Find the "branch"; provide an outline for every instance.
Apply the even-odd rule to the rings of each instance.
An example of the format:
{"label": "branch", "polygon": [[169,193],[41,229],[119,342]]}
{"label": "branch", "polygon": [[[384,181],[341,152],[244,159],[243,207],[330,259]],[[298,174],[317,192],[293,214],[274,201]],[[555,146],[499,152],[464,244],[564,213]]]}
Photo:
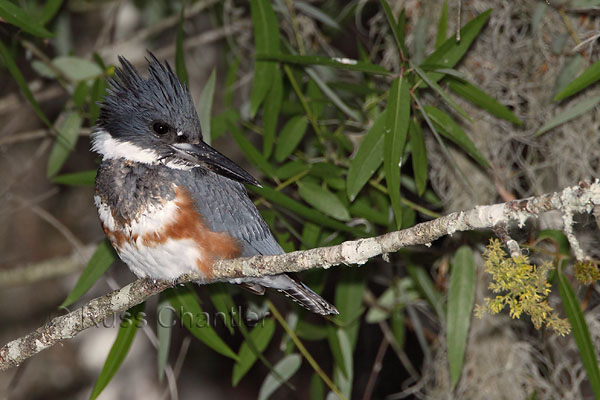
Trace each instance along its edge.
{"label": "branch", "polygon": [[[339,245],[289,253],[273,256],[259,256],[217,261],[214,266],[212,279],[217,280],[246,277],[256,277],[287,272],[296,272],[316,268],[326,268],[341,264],[363,264],[373,257],[394,252],[409,246],[428,245],[436,239],[462,231],[470,231],[478,229],[491,229],[516,222],[521,228],[529,217],[536,217],[551,210],[559,210],[566,216],[562,220],[571,225],[573,213],[591,213],[595,206],[600,206],[600,180],[593,183],[583,182],[577,186],[569,187],[559,192],[493,205],[479,206],[471,210],[453,213],[437,219],[421,223],[407,229],[374,237],[345,242]],[[19,365],[26,359],[59,342],[73,337],[80,332],[102,321],[114,313],[121,312],[174,285],[198,280],[200,276],[194,273],[185,275],[174,281],[155,281],[148,279],[140,279],[118,290],[92,300],[82,307],[65,315],[53,319],[35,331],[11,342],[0,349],[0,371]],[[570,226],[564,226],[564,230],[570,233],[569,240],[573,246],[577,241]],[[583,254],[578,245],[572,247],[578,249],[576,257],[582,260]]]}

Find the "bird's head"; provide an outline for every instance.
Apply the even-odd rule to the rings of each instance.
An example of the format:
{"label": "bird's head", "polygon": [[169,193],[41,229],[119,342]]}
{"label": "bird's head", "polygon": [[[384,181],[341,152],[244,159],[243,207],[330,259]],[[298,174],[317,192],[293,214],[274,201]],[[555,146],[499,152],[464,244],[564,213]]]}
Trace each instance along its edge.
{"label": "bird's head", "polygon": [[92,137],[92,150],[101,154],[104,159],[124,159],[145,164],[162,165],[176,169],[204,168],[236,180],[258,185],[257,181],[239,166],[204,142],[197,113],[188,89],[179,80],[172,70],[168,63],[162,64],[150,53],[148,64],[149,77],[144,79],[126,59],[119,57],[121,67],[115,68],[115,77],[109,81],[109,89],[101,105],[100,116]]}

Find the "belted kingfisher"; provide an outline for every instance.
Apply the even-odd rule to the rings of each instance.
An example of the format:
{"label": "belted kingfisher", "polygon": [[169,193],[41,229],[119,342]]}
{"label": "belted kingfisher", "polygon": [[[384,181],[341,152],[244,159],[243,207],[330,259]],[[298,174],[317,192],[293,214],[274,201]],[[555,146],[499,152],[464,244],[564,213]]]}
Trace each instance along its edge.
{"label": "belted kingfisher", "polygon": [[[147,79],[143,78],[126,59],[119,57],[121,68],[117,67],[101,107],[100,117],[92,135],[92,150],[103,156],[97,173],[94,199],[104,231],[120,257],[137,276],[165,280],[174,280],[186,272],[197,271],[203,276],[201,283],[210,281],[214,260],[231,258],[284,253],[249,197],[243,184],[260,185],[251,175],[203,141],[198,117],[189,90],[177,78],[168,63],[162,64],[150,53]],[[243,285],[257,294],[264,294],[265,287],[273,288],[285,294],[310,311],[324,315],[338,313],[337,309],[303,284],[284,274],[255,278],[230,279],[229,282]]]}

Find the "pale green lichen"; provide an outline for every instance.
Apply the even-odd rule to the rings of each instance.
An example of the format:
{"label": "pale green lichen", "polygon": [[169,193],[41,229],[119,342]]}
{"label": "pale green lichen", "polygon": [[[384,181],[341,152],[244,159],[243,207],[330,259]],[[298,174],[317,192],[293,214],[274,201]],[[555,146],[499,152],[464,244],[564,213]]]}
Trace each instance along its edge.
{"label": "pale green lichen", "polygon": [[498,313],[508,306],[511,318],[519,318],[524,314],[529,316],[536,329],[546,326],[560,335],[564,335],[570,332],[570,326],[567,320],[559,318],[547,301],[551,286],[547,279],[548,272],[554,268],[549,262],[538,266],[532,265],[526,255],[521,255],[516,258],[507,257],[499,240],[491,240],[484,255],[485,261],[485,270],[493,277],[488,289],[497,294],[495,298],[484,298],[484,305],[477,305],[475,311],[476,315],[481,318],[486,311],[494,314]]}

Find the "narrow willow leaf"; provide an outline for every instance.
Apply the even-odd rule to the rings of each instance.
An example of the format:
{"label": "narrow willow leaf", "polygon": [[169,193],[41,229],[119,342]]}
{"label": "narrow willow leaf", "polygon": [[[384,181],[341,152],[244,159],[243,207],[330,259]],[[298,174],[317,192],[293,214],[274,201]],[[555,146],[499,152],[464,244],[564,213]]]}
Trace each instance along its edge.
{"label": "narrow willow leaf", "polygon": [[176,73],[179,79],[183,84],[187,84],[188,79],[188,75],[187,70],[185,64],[185,54],[183,42],[184,42],[184,33],[183,26],[185,21],[184,14],[184,7],[182,7],[180,13],[180,19],[177,28],[176,42],[175,63],[175,67]]}
{"label": "narrow willow leaf", "polygon": [[410,120],[409,127],[409,133],[410,143],[412,150],[412,163],[417,192],[419,196],[422,196],[425,191],[427,182],[427,173],[428,167],[427,154],[424,137],[420,124],[414,118]]}
{"label": "narrow willow leaf", "polygon": [[316,209],[333,218],[343,221],[348,221],[350,218],[350,214],[344,205],[335,194],[334,194],[320,185],[310,181],[304,180],[298,182],[299,194],[301,198]]}
{"label": "narrow willow leaf", "polygon": [[546,123],[536,132],[535,136],[541,135],[558,126],[579,116],[596,107],[600,101],[600,95],[583,101],[566,110],[563,111],[554,117]]}
{"label": "narrow willow leaf", "polygon": [[[38,116],[48,127],[53,128],[52,123],[47,118],[30,90],[26,81],[20,70],[9,51],[1,40],[0,43],[0,54],[4,62],[4,64],[17,83],[21,91],[32,107]],[[0,0],[1,1],[5,2],[5,0]]]}
{"label": "narrow willow leaf", "polygon": [[505,106],[501,104],[495,99],[471,83],[463,80],[453,79],[448,79],[448,85],[449,89],[479,107],[489,112],[493,115],[511,122],[517,125],[522,125],[522,121]]}
{"label": "narrow willow leaf", "polygon": [[[250,4],[255,44],[256,53],[273,54],[279,54],[280,43],[279,38],[279,26],[274,12],[270,0],[251,0]],[[255,63],[254,77],[250,97],[250,114],[253,119],[272,85],[273,77],[277,72],[277,68],[275,63],[270,61],[257,61]]]}
{"label": "narrow willow leaf", "polygon": [[248,187],[249,190],[263,197],[269,201],[279,205],[310,221],[332,229],[351,233],[360,237],[367,235],[363,230],[345,224],[327,216],[321,212],[302,204],[281,192],[277,191],[265,184],[264,183],[262,188],[251,186]]}
{"label": "narrow willow leaf", "polygon": [[90,398],[92,400],[97,398],[112,379],[116,373],[128,353],[139,327],[144,324],[139,320],[145,316],[143,312],[145,304],[141,303],[127,311],[128,315],[126,319],[122,321],[119,331],[106,360],[102,370],[93,388]]}
{"label": "narrow willow leaf", "polygon": [[345,272],[337,284],[335,296],[335,305],[340,313],[336,318],[346,332],[353,349],[356,344],[360,322],[360,315],[364,312],[363,301],[363,296],[366,286],[365,274],[359,270],[352,269]]}
{"label": "narrow willow leaf", "polygon": [[[251,349],[248,343],[248,339],[245,340],[240,347],[238,355],[239,361],[235,364],[234,364],[232,376],[232,385],[235,387],[251,368],[257,360],[257,356]],[[253,342],[255,349],[262,353],[266,348],[272,339],[275,328],[275,322],[271,319],[263,319],[255,326],[249,334],[249,339]]]}
{"label": "narrow willow leaf", "polygon": [[100,107],[99,103],[106,93],[107,85],[105,78],[99,78],[95,80],[90,93],[89,112],[89,121],[91,126],[95,125],[100,112]]}
{"label": "narrow willow leaf", "polygon": [[581,69],[582,64],[584,60],[583,56],[579,54],[576,54],[572,56],[567,58],[564,64],[559,73],[554,85],[553,92],[554,97],[569,83],[575,78]]}
{"label": "narrow willow leaf", "polygon": [[216,80],[216,70],[213,68],[209,78],[201,92],[198,104],[199,114],[198,112],[203,139],[207,144],[211,144],[211,116]]}
{"label": "narrow willow leaf", "polygon": [[156,312],[157,312],[157,336],[158,340],[157,363],[159,381],[162,382],[164,375],[165,368],[167,364],[171,340],[171,332],[174,325],[174,314],[173,310],[169,305],[170,303],[168,298],[163,292],[159,296],[159,301]]}
{"label": "narrow willow leaf", "polygon": [[[464,55],[471,45],[489,18],[492,10],[490,9],[477,16],[467,23],[460,31],[460,41],[456,41],[455,37],[450,37],[435,50],[432,54],[427,57],[421,66],[423,68],[426,66],[433,66],[437,68],[453,68]],[[436,82],[443,78],[445,74],[437,73],[433,73],[428,76]]]}
{"label": "narrow willow leaf", "polygon": [[400,29],[399,25],[393,15],[392,10],[387,0],[380,0],[383,9],[387,19],[389,25],[392,31],[401,60],[405,58],[408,54],[404,42],[404,29]]}
{"label": "narrow willow leaf", "polygon": [[469,137],[455,121],[447,114],[441,110],[432,106],[425,106],[425,111],[434,123],[438,129],[438,132],[448,138],[456,144],[480,164],[485,168],[489,168],[489,163],[481,153],[477,149]]}
{"label": "narrow willow leaf", "polygon": [[52,60],[52,65],[58,70],[68,79],[73,82],[78,82],[98,78],[103,72],[101,68],[94,62],[75,56],[59,56]]}
{"label": "narrow willow leaf", "polygon": [[339,30],[343,30],[339,23],[319,8],[315,7],[308,3],[303,1],[295,1],[294,6],[300,11],[313,18],[334,29]]}
{"label": "narrow willow leaf", "polygon": [[386,114],[382,112],[376,119],[360,144],[358,150],[353,158],[350,162],[347,178],[346,187],[347,196],[351,202],[355,200],[358,194],[374,173],[379,167],[383,161],[384,137]]}
{"label": "narrow willow leaf", "polygon": [[412,43],[413,47],[413,54],[411,60],[414,64],[419,64],[425,59],[426,35],[428,26],[427,19],[423,16],[418,18],[416,26],[413,33],[413,39]]}
{"label": "narrow willow leaf", "polygon": [[319,375],[314,372],[311,378],[310,388],[309,393],[310,391],[310,400],[323,400],[325,396],[325,390],[323,382]]}
{"label": "narrow willow leaf", "polygon": [[0,18],[5,22],[16,26],[26,32],[35,36],[45,38],[53,37],[55,35],[38,23],[39,19],[35,18],[8,0],[0,0]]}
{"label": "narrow willow leaf", "polygon": [[435,47],[436,49],[440,47],[442,43],[446,40],[447,23],[448,17],[448,1],[444,0],[443,6],[442,7],[437,29]]}
{"label": "narrow willow leaf", "polygon": [[392,73],[379,65],[347,58],[332,58],[320,56],[308,55],[273,54],[259,54],[256,55],[257,60],[279,61],[284,63],[309,66],[314,65],[321,65],[346,70],[365,72],[366,73],[380,75],[392,75]]}
{"label": "narrow willow leaf", "polygon": [[219,316],[222,318],[225,325],[232,335],[234,332],[234,318],[235,306],[227,285],[225,283],[217,282],[209,285],[205,285],[205,289],[208,291],[210,299],[217,311],[215,315],[215,323],[219,322],[216,317]]}
{"label": "narrow willow leaf", "polygon": [[237,361],[238,357],[213,329],[207,316],[203,311],[193,290],[188,286],[168,290],[168,294],[171,304],[175,309],[183,325],[197,338],[215,351],[221,354]]}
{"label": "narrow willow leaf", "polygon": [[39,23],[42,25],[46,25],[50,21],[52,20],[59,10],[64,0],[49,0],[46,1],[39,19]]}
{"label": "narrow willow leaf", "polygon": [[298,354],[293,353],[286,356],[275,365],[273,371],[266,377],[261,386],[258,397],[259,400],[266,400],[286,381],[296,373],[300,367],[303,358]]}
{"label": "narrow willow leaf", "polygon": [[459,380],[463,366],[468,334],[475,294],[475,268],[472,250],[467,246],[463,246],[458,249],[453,259],[448,294],[447,321],[447,330],[446,335],[448,347],[448,351],[449,369],[451,381],[451,387],[454,388]]}
{"label": "narrow willow leaf", "polygon": [[334,328],[331,324],[328,328],[328,343],[331,354],[333,358],[334,366],[334,375],[337,375],[339,371],[343,376],[347,378],[349,372],[346,371],[345,364],[341,349],[337,332],[343,328]]}
{"label": "narrow willow leaf", "polygon": [[60,175],[56,176],[52,178],[52,182],[71,186],[94,186],[95,184],[96,170],[88,170],[79,172]]}
{"label": "narrow willow leaf", "polygon": [[397,228],[401,230],[402,222],[402,203],[400,193],[400,173],[401,165],[399,165],[406,143],[409,119],[410,117],[410,95],[407,79],[400,77],[393,81],[385,112],[386,116],[385,122],[384,145],[384,167],[388,191],[394,212]]}
{"label": "narrow willow leaf", "polygon": [[310,169],[310,165],[305,163],[304,161],[298,160],[294,160],[286,163],[280,167],[276,169],[275,173],[276,177],[282,181],[297,175],[307,173]]}
{"label": "narrow willow leaf", "polygon": [[308,126],[308,119],[303,115],[301,116],[295,116],[289,119],[280,132],[275,150],[275,160],[282,163],[296,148],[304,136]]}
{"label": "narrow willow leaf", "polygon": [[349,208],[351,215],[360,218],[366,218],[369,222],[387,227],[389,225],[390,221],[389,215],[387,211],[383,212],[376,209],[370,202],[368,198],[361,196],[352,203]]}
{"label": "narrow willow leaf", "polygon": [[598,61],[589,67],[580,75],[574,80],[567,84],[554,98],[555,101],[561,100],[574,94],[575,94],[591,85],[600,79],[600,61]]}
{"label": "narrow willow leaf", "polygon": [[269,162],[254,146],[244,135],[240,129],[234,123],[228,123],[234,139],[247,158],[253,165],[257,167],[266,175],[270,177],[275,177],[275,169]]}
{"label": "narrow willow leaf", "polygon": [[76,112],[70,112],[64,119],[62,124],[58,129],[59,133],[55,140],[49,157],[47,171],[47,176],[52,177],[58,173],[71,152],[74,148],[78,138],[82,122],[81,116]]}
{"label": "narrow willow leaf", "polygon": [[74,287],[60,306],[61,307],[68,307],[80,298],[106,271],[113,263],[117,258],[116,254],[108,240],[106,239],[101,242],[92,256],[86,267],[83,271]]}
{"label": "narrow willow leaf", "polygon": [[472,122],[471,118],[468,115],[443,89],[422,70],[416,65],[411,62],[410,65],[415,71],[423,80],[427,85],[440,95],[445,102],[459,114],[465,118],[469,121]]}
{"label": "narrow willow leaf", "polygon": [[584,317],[581,307],[573,289],[564,274],[558,272],[558,284],[564,310],[571,326],[574,338],[578,348],[581,360],[586,370],[590,384],[596,398],[600,398],[600,371],[598,362],[595,351],[594,345],[590,336],[589,329]]}
{"label": "narrow willow leaf", "polygon": [[419,289],[438,316],[443,322],[445,319],[445,313],[442,304],[442,298],[440,293],[435,288],[434,284],[429,275],[423,267],[414,265],[409,265],[407,269],[414,283]]}
{"label": "narrow willow leaf", "polygon": [[320,77],[315,69],[311,68],[307,68],[306,71],[307,75],[314,81],[321,90],[326,97],[329,98],[334,105],[349,117],[356,121],[361,121],[362,119],[361,114],[356,111],[346,104]]}
{"label": "narrow willow leaf", "polygon": [[[353,359],[353,350],[354,346],[349,339],[348,332],[342,329],[337,329],[337,339],[341,353],[341,356],[343,364],[343,370],[340,365],[336,363],[334,370],[334,382],[339,389],[342,395],[349,400],[351,397],[352,385],[354,376],[353,371],[354,360]],[[344,369],[346,373],[342,373]]]}
{"label": "narrow willow leaf", "polygon": [[306,340],[315,341],[326,339],[328,334],[328,329],[326,325],[318,325],[304,321],[305,320],[300,319],[297,324],[295,330],[297,335],[301,338]]}
{"label": "narrow willow leaf", "polygon": [[283,99],[283,78],[280,70],[276,68],[276,73],[273,77],[273,83],[268,96],[266,97],[263,112],[263,154],[266,159],[270,158],[275,140],[278,119]]}

